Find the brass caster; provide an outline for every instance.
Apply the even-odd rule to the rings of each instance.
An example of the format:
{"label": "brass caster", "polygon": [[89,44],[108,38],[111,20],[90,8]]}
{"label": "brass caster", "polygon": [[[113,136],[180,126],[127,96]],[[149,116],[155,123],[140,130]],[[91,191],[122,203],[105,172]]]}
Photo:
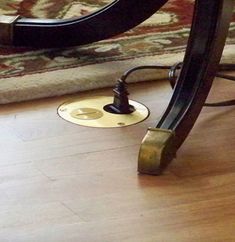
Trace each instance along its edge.
{"label": "brass caster", "polygon": [[138,162],[138,169],[139,173],[153,175],[160,175],[162,172],[175,156],[175,148],[174,150],[173,145],[174,135],[175,137],[174,131],[155,128],[149,128],[147,133],[142,142],[139,153]]}

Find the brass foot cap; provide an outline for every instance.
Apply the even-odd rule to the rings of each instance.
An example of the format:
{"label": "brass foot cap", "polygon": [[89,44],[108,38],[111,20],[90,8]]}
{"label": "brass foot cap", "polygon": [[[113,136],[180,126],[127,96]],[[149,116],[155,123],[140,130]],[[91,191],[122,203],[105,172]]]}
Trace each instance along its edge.
{"label": "brass foot cap", "polygon": [[173,148],[173,141],[175,136],[174,131],[170,130],[161,129],[155,128],[149,128],[146,135],[143,140],[140,148],[138,162],[138,171],[143,174],[156,175],[160,175],[162,172],[170,162],[175,156],[175,152]]}

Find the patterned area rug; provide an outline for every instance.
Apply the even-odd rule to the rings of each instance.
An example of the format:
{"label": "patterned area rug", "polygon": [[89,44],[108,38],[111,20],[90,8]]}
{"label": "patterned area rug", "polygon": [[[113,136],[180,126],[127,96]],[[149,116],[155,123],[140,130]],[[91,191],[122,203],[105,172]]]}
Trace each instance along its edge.
{"label": "patterned area rug", "polygon": [[[103,87],[112,86],[121,73],[128,69],[137,65],[146,64],[172,64],[183,59],[186,44],[189,32],[193,8],[193,0],[171,0],[158,12],[139,26],[125,33],[114,38],[88,45],[62,49],[40,49],[40,50],[0,47],[0,103],[7,103],[66,94]],[[113,1],[111,0],[1,0],[0,7],[0,14],[13,15],[18,15],[29,17],[52,18],[68,18],[76,16],[88,14]],[[157,80],[160,78],[166,78],[166,72],[154,71],[148,71],[146,72],[139,72],[131,77],[130,81],[135,82],[140,81]],[[232,22],[229,35],[223,58],[225,62],[232,61],[234,55],[235,33],[235,23]]]}

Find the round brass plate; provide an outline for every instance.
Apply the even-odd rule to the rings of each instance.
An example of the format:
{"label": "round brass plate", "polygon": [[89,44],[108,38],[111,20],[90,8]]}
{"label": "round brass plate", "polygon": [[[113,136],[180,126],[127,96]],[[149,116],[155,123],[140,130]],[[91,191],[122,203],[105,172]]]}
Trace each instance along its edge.
{"label": "round brass plate", "polygon": [[113,103],[113,97],[101,96],[96,96],[94,97],[86,98],[82,99],[80,98],[74,99],[62,104],[58,109],[58,114],[64,119],[68,121],[79,125],[91,127],[111,128],[114,127],[122,127],[132,125],[140,122],[146,119],[149,115],[149,109],[142,104],[132,100],[128,102],[135,107],[136,111],[130,114],[114,114],[104,111],[103,107],[108,104]]}

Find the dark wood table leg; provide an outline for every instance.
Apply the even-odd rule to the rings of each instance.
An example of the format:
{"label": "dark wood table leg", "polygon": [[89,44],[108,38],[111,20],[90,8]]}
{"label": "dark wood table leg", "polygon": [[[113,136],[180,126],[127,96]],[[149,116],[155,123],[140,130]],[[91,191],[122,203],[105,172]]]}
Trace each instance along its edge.
{"label": "dark wood table leg", "polygon": [[106,6],[95,12],[81,17],[69,19],[37,19],[20,17],[12,19],[8,17],[0,16],[0,44],[5,44],[17,46],[42,47],[59,47],[72,46],[86,44],[105,39],[124,32],[136,26],[151,16],[165,4],[169,0],[150,0],[143,2],[143,0],[115,0]]}
{"label": "dark wood table leg", "polygon": [[173,95],[170,101],[169,105],[161,119],[155,128],[149,129],[142,143],[139,154],[138,172],[142,173],[157,175],[163,171],[176,155],[176,153],[186,138],[197,119],[204,104],[210,90],[219,64],[227,35],[232,14],[233,6],[233,0],[196,0],[193,21],[183,66],[175,87]]}

